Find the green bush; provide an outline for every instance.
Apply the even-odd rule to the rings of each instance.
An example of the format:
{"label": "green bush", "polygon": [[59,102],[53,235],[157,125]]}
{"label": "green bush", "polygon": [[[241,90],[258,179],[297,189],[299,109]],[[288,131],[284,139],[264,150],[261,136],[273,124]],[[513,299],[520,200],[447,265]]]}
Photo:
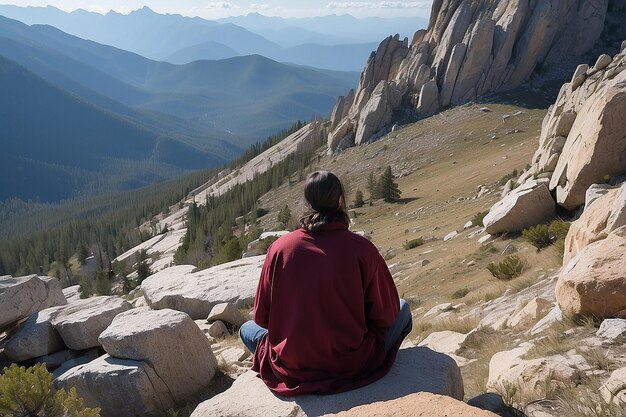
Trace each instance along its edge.
{"label": "green bush", "polygon": [[514,179],[518,177],[518,173],[517,169],[515,169],[509,174],[505,175],[501,177],[498,183],[501,186],[505,185],[510,179]]}
{"label": "green bush", "polygon": [[357,190],[356,192],[355,199],[352,206],[354,207],[352,208],[361,208],[365,204],[364,200],[364,196],[362,192],[363,191]]}
{"label": "green bush", "polygon": [[538,249],[541,249],[551,245],[560,240],[564,240],[568,232],[570,225],[571,224],[560,219],[557,219],[548,224],[543,224],[531,227],[522,231],[523,237],[530,243]]}
{"label": "green bush", "polygon": [[471,290],[467,287],[464,287],[457,290],[452,294],[451,298],[453,299],[457,299],[465,297],[470,291]]}
{"label": "green bush", "polygon": [[20,367],[13,363],[10,367],[4,369],[3,373],[0,377],[0,416],[13,417],[29,417],[33,416],[52,417],[100,417],[100,408],[84,408],[83,399],[78,397],[75,388],[71,388],[68,394],[64,389],[54,390],[52,383],[52,376],[46,369],[44,364],[38,364],[30,368]]}
{"label": "green bush", "polygon": [[268,247],[280,237],[278,236],[268,236],[267,238],[259,240],[259,247],[262,253],[266,254],[268,249],[270,248]]}
{"label": "green bush", "polygon": [[416,238],[418,239],[413,239],[409,241],[405,242],[405,243],[403,246],[405,250],[407,250],[415,248],[420,246],[424,244],[424,240],[421,238]]}
{"label": "green bush", "polygon": [[510,280],[522,274],[525,268],[525,264],[517,255],[508,256],[499,262],[491,262],[487,267],[490,273],[496,278],[500,280]]}
{"label": "green bush", "polygon": [[488,211],[483,211],[475,214],[471,221],[474,226],[483,226],[483,220],[485,216],[490,212]]}

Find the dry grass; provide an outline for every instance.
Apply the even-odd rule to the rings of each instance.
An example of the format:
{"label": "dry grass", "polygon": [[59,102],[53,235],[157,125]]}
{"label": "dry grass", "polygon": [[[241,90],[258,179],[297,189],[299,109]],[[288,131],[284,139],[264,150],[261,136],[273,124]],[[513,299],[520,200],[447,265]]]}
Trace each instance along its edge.
{"label": "dry grass", "polygon": [[583,384],[573,387],[563,387],[557,395],[558,403],[558,415],[573,417],[625,417],[626,411],[623,404],[607,403],[602,396],[600,388],[603,382],[597,377],[590,377]]}
{"label": "dry grass", "polygon": [[423,319],[415,320],[413,324],[413,329],[409,337],[412,340],[423,340],[428,334],[443,331],[451,331],[459,333],[466,334],[477,327],[479,322],[478,318],[460,318],[455,314],[452,315],[443,319]]}
{"label": "dry grass", "polygon": [[563,320],[554,322],[548,329],[541,333],[541,337],[535,342],[535,346],[527,352],[523,359],[529,359],[540,358],[564,353],[577,348],[582,335],[592,335],[596,331],[593,320],[575,321],[568,319]]}
{"label": "dry grass", "polygon": [[487,383],[489,375],[489,363],[493,355],[512,347],[512,337],[506,332],[500,331],[496,331],[488,327],[481,327],[469,337],[465,341],[458,352],[460,356],[470,359],[476,359],[476,361],[462,368],[461,371],[463,376],[466,393],[466,397],[469,398],[483,393],[487,391]]}

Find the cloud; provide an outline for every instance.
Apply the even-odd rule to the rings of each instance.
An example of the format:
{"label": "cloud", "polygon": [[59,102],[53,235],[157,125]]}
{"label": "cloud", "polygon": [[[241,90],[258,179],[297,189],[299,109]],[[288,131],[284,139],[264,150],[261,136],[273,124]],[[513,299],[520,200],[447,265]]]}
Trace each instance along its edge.
{"label": "cloud", "polygon": [[423,9],[430,8],[432,2],[428,1],[400,2],[392,1],[368,2],[338,2],[334,1],[325,6],[329,9]]}
{"label": "cloud", "polygon": [[232,4],[233,3],[225,2],[211,2],[206,5],[206,8],[211,9],[231,9],[236,8],[238,7]]}

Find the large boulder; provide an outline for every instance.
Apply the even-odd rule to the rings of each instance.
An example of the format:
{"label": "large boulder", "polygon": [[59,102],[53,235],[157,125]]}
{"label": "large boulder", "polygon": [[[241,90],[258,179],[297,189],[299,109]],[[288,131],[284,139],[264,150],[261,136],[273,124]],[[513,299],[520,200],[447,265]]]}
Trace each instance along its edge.
{"label": "large boulder", "polygon": [[613,189],[605,190],[604,194],[593,201],[578,220],[572,223],[565,241],[565,248],[563,264],[565,265],[585,247],[591,243],[604,239],[613,231],[622,226],[626,225],[626,182],[621,187]]}
{"label": "large boulder", "polygon": [[37,312],[50,307],[64,305],[67,303],[58,280],[54,278],[46,277],[39,277],[35,275],[19,277],[4,276],[0,277],[0,315],[0,330],[20,320],[24,319]]}
{"label": "large boulder", "polygon": [[547,186],[547,180],[543,179],[533,180],[531,178],[517,188],[513,190],[491,208],[488,214],[484,217],[483,222],[487,233],[492,235],[504,232],[511,232],[520,231],[524,229],[547,221],[555,216],[556,212],[556,206]]}
{"label": "large boulder", "polygon": [[26,322],[22,324],[17,332],[10,337],[3,351],[9,359],[14,362],[19,362],[47,355],[64,349],[65,345],[58,333],[51,323],[54,314],[64,307],[52,307],[33,314],[29,318]]}
{"label": "large boulder", "polygon": [[106,329],[117,315],[132,308],[131,304],[119,297],[113,296],[102,296],[76,301],[55,312],[52,318],[52,326],[57,330],[67,347],[74,350],[82,350],[100,346],[98,338],[102,331]]}
{"label": "large boulder", "polygon": [[55,386],[68,390],[72,387],[76,389],[79,396],[83,398],[87,407],[101,407],[101,417],[133,417],[158,410],[166,410],[174,405],[175,401],[167,386],[151,366],[145,362],[115,358],[108,355],[104,355],[86,364],[73,367],[58,376],[55,380]]}
{"label": "large boulder", "polygon": [[449,396],[459,400],[463,398],[463,384],[459,368],[451,358],[423,347],[411,347],[405,349],[401,349],[395,363],[389,373],[382,379],[362,388],[340,394],[320,396],[310,395],[295,397],[279,397],[272,394],[255,372],[249,371],[240,376],[228,390],[200,404],[193,413],[191,417],[224,417],[228,416],[249,417],[321,416],[347,410],[360,405],[399,398],[413,393],[422,391]]}
{"label": "large boulder", "polygon": [[211,323],[215,321],[221,321],[229,324],[237,328],[239,327],[247,321],[246,317],[236,308],[234,304],[230,303],[222,303],[214,306],[211,311],[207,318],[207,322]]}
{"label": "large boulder", "polygon": [[192,396],[206,387],[212,379],[217,367],[217,362],[211,350],[207,339],[201,330],[187,314],[169,309],[159,310],[135,309],[117,315],[110,325],[100,334],[99,341],[106,352],[113,357],[144,362],[150,364],[176,402],[180,402]]}
{"label": "large boulder", "polygon": [[626,317],[626,256],[622,256],[626,251],[626,225],[615,230],[604,239],[587,246],[566,264],[561,271],[556,288],[556,297],[563,314],[567,316],[577,316],[581,315],[592,316],[597,318]]}
{"label": "large boulder", "polygon": [[335,414],[338,417],[414,417],[418,416],[431,417],[448,417],[452,416],[475,417],[496,417],[497,414],[471,406],[461,401],[448,397],[425,392],[420,392],[393,400],[378,402],[371,404],[359,406],[346,411]]}
{"label": "large boulder", "polygon": [[193,319],[206,319],[215,304],[230,302],[239,308],[253,303],[259,278],[265,255],[261,255],[223,264],[194,273],[195,267],[186,265],[172,267],[159,272],[145,279],[142,284],[144,295],[150,307],[154,309],[163,309],[167,308],[187,313]]}
{"label": "large boulder", "polygon": [[593,183],[601,183],[604,179],[626,174],[626,109],[626,72],[621,72],[614,80],[608,82],[588,99],[581,108],[571,129],[551,179],[550,189],[556,189],[557,202],[567,209],[572,210],[584,204],[586,191]]}

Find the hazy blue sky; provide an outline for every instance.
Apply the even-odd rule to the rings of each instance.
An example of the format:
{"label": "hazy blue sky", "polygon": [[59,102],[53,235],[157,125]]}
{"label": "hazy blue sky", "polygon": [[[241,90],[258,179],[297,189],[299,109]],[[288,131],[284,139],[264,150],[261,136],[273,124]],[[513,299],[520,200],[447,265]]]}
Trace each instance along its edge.
{"label": "hazy blue sky", "polygon": [[[433,0],[401,1],[340,1],[318,0],[259,0],[255,2],[235,0],[225,1],[179,0],[109,0],[105,1],[89,0],[12,0],[11,4],[22,6],[30,5],[37,6],[51,5],[67,11],[79,8],[103,13],[113,9],[119,12],[126,13],[146,5],[158,12],[165,13],[178,13],[191,16],[201,16],[207,18],[216,18],[257,12],[267,15],[289,17],[300,17],[348,13],[358,17],[374,16],[387,17],[412,16],[421,16],[428,17]],[[10,3],[6,0],[0,0],[0,3]]]}

